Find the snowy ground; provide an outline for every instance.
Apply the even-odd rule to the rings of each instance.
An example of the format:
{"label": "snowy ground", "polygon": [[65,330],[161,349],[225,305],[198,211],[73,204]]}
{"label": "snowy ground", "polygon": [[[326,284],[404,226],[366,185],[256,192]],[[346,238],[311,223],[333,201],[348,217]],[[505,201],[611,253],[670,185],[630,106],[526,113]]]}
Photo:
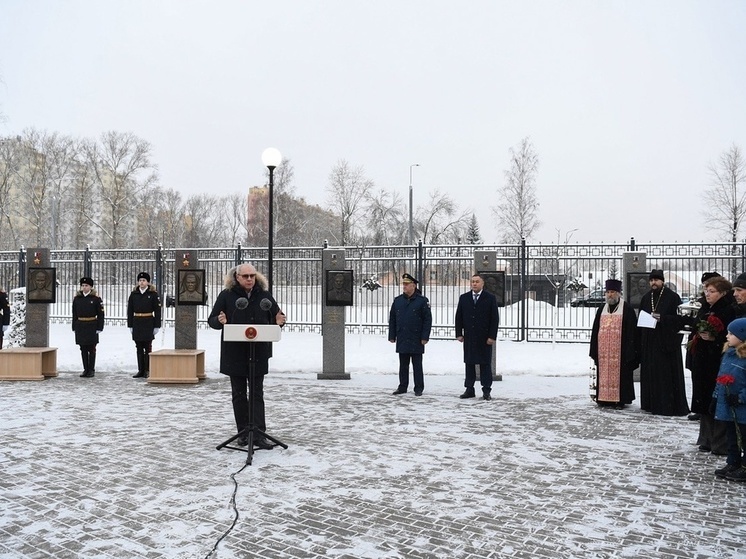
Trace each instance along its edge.
{"label": "snowy ground", "polygon": [[[206,350],[207,380],[189,386],[158,386],[130,378],[135,369],[134,347],[125,328],[107,328],[101,338],[96,378],[80,379],[79,355],[68,325],[51,325],[50,346],[58,347],[58,377],[43,382],[0,382],[0,557],[205,558],[233,521],[231,474],[236,474],[238,520],[212,556],[220,558],[496,558],[619,557],[684,558],[743,557],[745,487],[714,479],[712,472],[724,459],[696,451],[696,423],[680,418],[654,417],[640,411],[637,403],[622,411],[599,409],[589,400],[587,345],[500,342],[497,363],[504,380],[494,386],[492,402],[458,399],[463,380],[460,343],[434,340],[427,346],[425,395],[391,396],[397,382],[395,349],[384,338],[347,336],[346,358],[351,381],[323,381],[315,378],[322,368],[320,335],[286,333],[276,346],[266,390],[268,430],[290,447],[255,453],[253,465],[243,468],[246,454],[214,447],[234,433],[227,380],[217,372],[219,332],[200,330],[198,347]],[[173,330],[165,330],[153,348],[173,347]]]}

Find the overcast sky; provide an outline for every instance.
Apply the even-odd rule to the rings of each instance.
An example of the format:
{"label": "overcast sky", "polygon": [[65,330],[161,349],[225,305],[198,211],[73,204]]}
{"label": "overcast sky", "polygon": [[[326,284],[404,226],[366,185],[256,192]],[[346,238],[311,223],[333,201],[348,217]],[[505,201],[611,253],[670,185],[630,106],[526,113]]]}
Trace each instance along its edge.
{"label": "overcast sky", "polygon": [[5,116],[0,135],[13,135],[30,126],[79,137],[96,137],[108,130],[133,133],[151,143],[163,186],[192,193],[230,194],[263,182],[262,150],[272,145],[294,162],[297,194],[324,206],[329,172],[339,159],[363,166],[378,188],[398,191],[406,205],[411,164],[416,207],[436,188],[449,193],[465,208],[475,211],[486,243],[498,239],[492,214],[509,160],[509,149],[528,136],[539,154],[538,194],[542,226],[536,239],[550,242],[576,228],[571,241],[695,241],[715,239],[701,218],[701,193],[709,186],[708,166],[734,143],[746,150],[746,1],[602,1],[391,1],[317,0],[256,1],[130,0],[112,3],[93,0],[0,0],[0,110]]}

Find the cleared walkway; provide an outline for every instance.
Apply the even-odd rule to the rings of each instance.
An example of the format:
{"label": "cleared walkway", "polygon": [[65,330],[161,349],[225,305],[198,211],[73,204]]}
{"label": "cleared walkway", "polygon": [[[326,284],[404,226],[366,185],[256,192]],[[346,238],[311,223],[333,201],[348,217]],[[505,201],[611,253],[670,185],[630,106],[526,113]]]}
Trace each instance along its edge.
{"label": "cleared walkway", "polygon": [[[428,378],[425,396],[390,396],[396,376],[358,375],[350,381],[325,381],[273,372],[266,381],[269,432],[290,446],[288,450],[257,451],[253,464],[236,475],[239,518],[212,558],[426,558],[531,558],[610,557],[693,558],[744,557],[746,487],[714,479],[712,472],[724,459],[696,451],[696,424],[683,418],[652,417],[634,407],[623,411],[599,410],[588,400],[586,378],[511,377],[496,385],[494,401],[460,400],[461,375]],[[152,386],[121,373],[97,373],[96,379],[81,379],[73,372],[41,382],[4,382],[0,388],[0,558],[204,558],[233,521],[231,474],[243,468],[246,454],[214,447],[233,433],[228,380],[212,378],[192,386]],[[532,397],[531,384],[551,385],[552,397]]]}

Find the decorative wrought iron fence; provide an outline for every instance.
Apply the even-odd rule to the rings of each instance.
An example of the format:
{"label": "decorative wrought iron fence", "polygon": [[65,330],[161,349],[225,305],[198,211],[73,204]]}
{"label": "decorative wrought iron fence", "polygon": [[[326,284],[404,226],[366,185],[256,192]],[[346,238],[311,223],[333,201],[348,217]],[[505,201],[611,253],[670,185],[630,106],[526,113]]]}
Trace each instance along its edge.
{"label": "decorative wrought iron fence", "polygon": [[[582,306],[582,296],[603,288],[605,278],[622,279],[623,254],[628,251],[645,252],[647,271],[656,268],[666,271],[669,286],[685,298],[698,296],[700,275],[706,271],[717,271],[730,280],[746,269],[746,244],[740,243],[637,244],[632,238],[628,244],[533,244],[477,246],[465,245],[362,247],[346,247],[346,268],[354,271],[355,287],[354,305],[346,308],[346,323],[350,332],[385,334],[391,302],[400,292],[399,279],[405,271],[418,277],[423,294],[429,298],[433,314],[433,337],[453,338],[453,319],[460,294],[469,290],[475,250],[495,252],[497,259],[496,268],[505,272],[505,306],[501,310],[500,338],[521,341],[549,341],[588,342],[596,308]],[[175,294],[174,261],[182,256],[173,249],[85,250],[51,251],[51,263],[57,270],[57,301],[50,309],[51,321],[69,322],[71,304],[82,275],[95,278],[97,290],[104,300],[109,323],[126,323],[127,300],[140,270],[148,272],[162,297],[166,324],[173,321],[175,309],[167,304]],[[322,247],[293,247],[273,249],[273,292],[288,316],[288,328],[297,331],[321,332],[322,301]],[[208,303],[198,311],[198,324],[204,328],[212,303],[223,288],[224,276],[230,268],[241,262],[253,262],[260,271],[266,269],[267,249],[239,246],[232,248],[193,248],[205,273]],[[0,252],[0,288],[11,289],[24,286],[25,251]],[[363,288],[363,282],[373,277],[382,287],[374,291]]]}

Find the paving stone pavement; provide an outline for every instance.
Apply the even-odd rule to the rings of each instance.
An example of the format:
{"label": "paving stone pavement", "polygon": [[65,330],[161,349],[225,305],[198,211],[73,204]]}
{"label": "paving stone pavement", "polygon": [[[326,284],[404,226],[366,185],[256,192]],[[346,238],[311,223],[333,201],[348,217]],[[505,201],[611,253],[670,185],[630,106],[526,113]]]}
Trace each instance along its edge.
{"label": "paving stone pavement", "polygon": [[[242,469],[247,454],[214,447],[233,433],[227,378],[209,378],[194,386],[157,386],[134,380],[126,373],[100,373],[89,381],[69,372],[43,382],[0,382],[0,508],[0,558],[375,558],[518,558],[633,557],[702,559],[744,557],[746,486],[716,480],[711,472],[725,460],[696,451],[696,424],[683,418],[652,417],[635,407],[622,411],[598,410],[588,398],[583,378],[554,379],[574,388],[550,397],[516,396],[512,378],[496,384],[494,401],[459,400],[461,377],[433,379],[423,396],[391,396],[396,377],[359,376],[349,381],[320,381],[311,376],[272,373],[266,380],[269,431],[290,448],[256,452],[253,464]],[[235,501],[240,514],[234,528],[212,549],[234,520],[232,473],[238,485]]]}

